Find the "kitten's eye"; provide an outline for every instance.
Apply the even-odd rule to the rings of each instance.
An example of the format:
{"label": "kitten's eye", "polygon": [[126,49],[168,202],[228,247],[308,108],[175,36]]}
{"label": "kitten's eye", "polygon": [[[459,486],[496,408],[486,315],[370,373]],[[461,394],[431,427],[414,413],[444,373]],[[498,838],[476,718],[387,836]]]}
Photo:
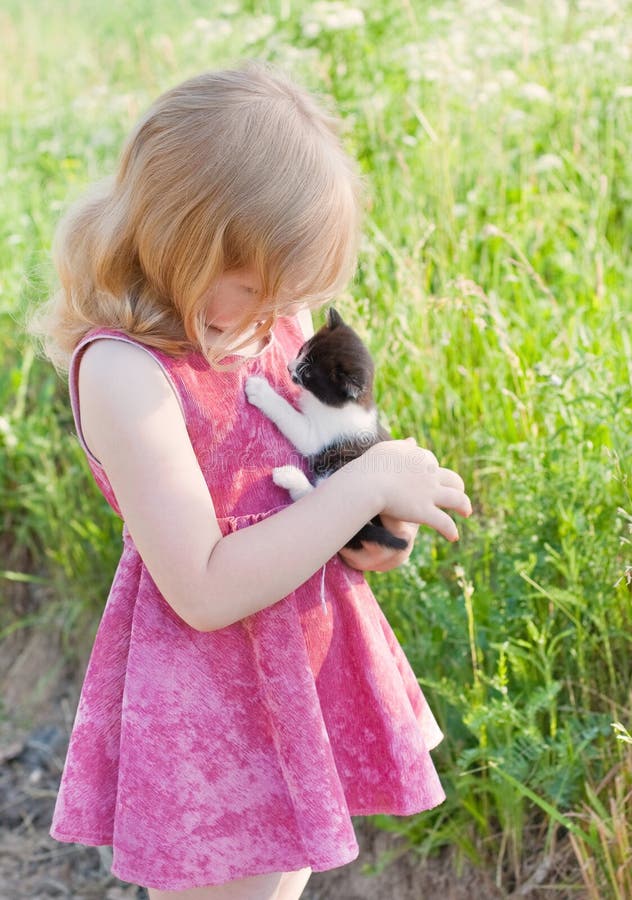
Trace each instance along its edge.
{"label": "kitten's eye", "polygon": [[303,382],[310,380],[311,376],[311,367],[309,363],[304,360],[302,360],[296,370],[297,374]]}

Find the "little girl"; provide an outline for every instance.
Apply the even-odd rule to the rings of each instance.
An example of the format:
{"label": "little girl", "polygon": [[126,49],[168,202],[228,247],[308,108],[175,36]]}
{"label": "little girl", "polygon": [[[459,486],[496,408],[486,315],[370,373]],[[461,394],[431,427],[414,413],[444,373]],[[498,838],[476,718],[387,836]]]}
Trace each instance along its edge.
{"label": "little girl", "polygon": [[201,74],[162,95],[131,132],[116,175],[71,209],[58,233],[55,256],[62,287],[35,324],[56,366],[67,370],[78,437],[103,496],[124,520],[122,553],[87,668],[50,832],[59,841],[113,846],[113,874],[148,888],[150,900],[296,900],[311,873],[344,865],[359,855],[351,816],[383,813],[407,816],[440,804],[445,797],[428,752],[442,737],[405,656],[360,570],[399,566],[409,555],[367,544],[360,552],[341,547],[378,512],[391,531],[412,539],[420,522],[457,541],[457,528],[445,508],[466,516],[472,512],[461,478],[409,439],[378,444],[295,503],[271,479],[274,466],[306,463],[269,420],[249,403],[243,386],[250,375],[262,375],[290,402],[298,395],[286,368],[311,330],[309,311],[341,290],[355,268],[361,179],[340,145],[336,121],[301,89],[264,66],[251,64],[237,70]]}

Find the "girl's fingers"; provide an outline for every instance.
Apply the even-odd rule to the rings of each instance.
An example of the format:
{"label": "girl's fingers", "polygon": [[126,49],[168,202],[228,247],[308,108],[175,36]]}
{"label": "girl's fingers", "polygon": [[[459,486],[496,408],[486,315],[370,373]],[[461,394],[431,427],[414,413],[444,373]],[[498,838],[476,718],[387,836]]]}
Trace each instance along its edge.
{"label": "girl's fingers", "polygon": [[392,551],[375,544],[366,544],[360,549],[355,549],[344,547],[338,553],[350,567],[362,571],[378,571],[382,567]]}
{"label": "girl's fingers", "polygon": [[441,510],[435,507],[431,511],[424,519],[424,523],[428,525],[434,529],[449,541],[453,542],[459,539],[458,531],[456,525],[449,515]]}
{"label": "girl's fingers", "polygon": [[454,471],[448,468],[439,467],[438,474],[439,480],[442,485],[452,487],[464,491],[464,483],[462,478]]}
{"label": "girl's fingers", "polygon": [[408,540],[414,540],[419,528],[419,524],[400,520],[381,512],[380,518],[384,527],[399,537],[403,537]]}
{"label": "girl's fingers", "polygon": [[436,490],[434,497],[434,501],[437,506],[454,511],[465,517],[469,517],[473,511],[469,497],[462,490],[452,487],[442,486]]}

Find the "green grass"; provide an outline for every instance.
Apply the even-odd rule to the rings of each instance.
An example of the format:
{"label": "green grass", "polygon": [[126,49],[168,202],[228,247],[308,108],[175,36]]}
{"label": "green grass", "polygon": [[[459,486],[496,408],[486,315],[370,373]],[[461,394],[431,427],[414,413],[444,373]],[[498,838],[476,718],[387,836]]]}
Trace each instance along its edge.
{"label": "green grass", "polygon": [[[6,558],[1,569],[34,573],[55,583],[58,601],[38,614],[71,632],[83,615],[96,627],[119,551],[120,526],[98,495],[74,436],[64,386],[45,363],[31,357],[19,328],[24,307],[47,293],[51,234],[61,211],[89,182],[112,170],[122,139],[139,113],[161,90],[200,70],[255,56],[285,65],[309,87],[331,96],[348,123],[347,142],[366,174],[370,201],[358,274],[338,306],[366,337],[377,361],[380,405],[395,435],[413,434],[463,476],[476,510],[455,546],[422,529],[410,565],[370,580],[447,735],[435,756],[449,799],[436,811],[406,820],[377,816],[380,825],[407,833],[422,854],[449,843],[480,865],[491,867],[506,890],[526,880],[536,863],[549,860],[543,882],[558,896],[583,882],[594,897],[629,897],[630,835],[623,811],[632,780],[629,747],[612,730],[613,721],[630,727],[632,664],[629,568],[632,563],[631,431],[632,179],[628,158],[632,134],[631,5],[622,1],[504,6],[496,2],[363,2],[364,26],[316,28],[317,4],[234,2],[225,16],[211,15],[208,3],[78,2],[4,3],[0,23],[6,46],[0,81],[1,120],[0,303],[0,490]],[[16,627],[8,598],[0,608],[0,627]]]}

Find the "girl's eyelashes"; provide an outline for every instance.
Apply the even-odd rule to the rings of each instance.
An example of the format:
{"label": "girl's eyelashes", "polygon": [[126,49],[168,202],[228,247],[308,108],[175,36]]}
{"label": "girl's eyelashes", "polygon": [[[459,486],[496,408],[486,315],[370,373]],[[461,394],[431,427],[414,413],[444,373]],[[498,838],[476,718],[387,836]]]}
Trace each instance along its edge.
{"label": "girl's eyelashes", "polygon": [[242,285],[242,288],[248,293],[252,295],[256,295],[260,292],[256,289],[248,285]]}

